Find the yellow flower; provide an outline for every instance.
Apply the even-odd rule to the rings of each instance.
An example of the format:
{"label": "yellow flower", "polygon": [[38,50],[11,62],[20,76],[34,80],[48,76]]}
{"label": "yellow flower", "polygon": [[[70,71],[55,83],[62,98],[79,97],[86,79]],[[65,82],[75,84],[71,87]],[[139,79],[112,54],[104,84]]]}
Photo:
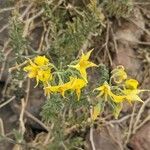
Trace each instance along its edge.
{"label": "yellow flower", "polygon": [[120,83],[126,79],[127,79],[127,75],[123,66],[119,65],[121,66],[116,66],[118,67],[111,72],[112,74],[111,78],[114,79],[115,84],[116,83]]}
{"label": "yellow flower", "polygon": [[51,69],[49,68],[46,69],[48,70],[40,70],[42,69],[38,70],[38,72],[36,78],[38,84],[40,80],[41,81],[44,83],[45,83],[52,80],[52,78]]}
{"label": "yellow flower", "polygon": [[133,79],[129,79],[125,81],[125,88],[128,89],[137,89],[137,88],[139,84],[137,80]]}
{"label": "yellow flower", "polygon": [[123,93],[126,97],[126,101],[127,99],[130,104],[132,101],[138,101],[143,102],[139,96],[137,95],[141,92],[146,90],[141,90],[137,89],[137,88],[139,84],[137,80],[133,79],[129,79],[125,81],[125,90],[124,88]]}
{"label": "yellow flower", "polygon": [[139,96],[137,95],[141,92],[146,90],[140,90],[136,89],[132,90],[128,89],[124,89],[126,90],[123,90],[123,94],[125,95],[126,100],[130,103],[133,101],[138,101],[143,102]]}
{"label": "yellow flower", "polygon": [[84,54],[82,51],[82,55],[81,58],[80,58],[78,63],[75,65],[69,65],[72,67],[76,69],[80,72],[82,78],[86,80],[87,82],[87,74],[86,70],[87,68],[97,66],[97,65],[93,63],[90,61],[89,62],[89,58],[91,54],[91,52],[94,50],[89,50],[91,51],[87,52],[87,54]]}
{"label": "yellow flower", "polygon": [[145,91],[147,90],[140,90],[137,88],[139,84],[137,80],[133,79],[129,79],[125,81],[125,90],[124,88],[123,93],[130,104],[132,101],[138,101],[143,102],[139,96],[138,95],[140,92]]}
{"label": "yellow flower", "polygon": [[69,82],[59,85],[53,86],[49,86],[45,88],[45,93],[46,95],[50,95],[51,93],[55,93],[56,92],[61,93],[62,96],[65,97],[65,91],[69,90],[71,87],[71,82]]}
{"label": "yellow flower", "polygon": [[52,80],[51,68],[52,69],[49,65],[50,64],[48,59],[44,56],[38,56],[34,58],[33,63],[30,59],[29,62],[30,64],[28,66],[24,67],[24,71],[28,72],[28,77],[31,78],[36,78],[37,84],[38,86],[39,81],[43,82],[43,84],[47,84],[50,80]]}
{"label": "yellow flower", "polygon": [[29,65],[25,67],[24,66],[24,71],[29,72],[28,75],[29,78],[35,78],[36,77],[38,72],[37,73],[38,69],[38,66],[33,63],[30,61],[30,65]]}
{"label": "yellow flower", "polygon": [[87,85],[86,81],[85,80],[74,77],[70,77],[70,81],[71,85],[70,89],[73,90],[75,90],[79,101],[80,98],[81,92],[81,89]]}
{"label": "yellow flower", "polygon": [[114,101],[116,103],[120,103],[124,101],[126,97],[125,95],[117,95],[113,93],[112,92],[110,96],[113,102]]}
{"label": "yellow flower", "polygon": [[109,100],[108,99],[108,97],[113,101],[117,103],[119,103],[123,101],[125,97],[126,96],[115,95],[111,90],[111,88],[107,82],[104,82],[103,85],[95,89],[96,90],[100,91],[100,94],[97,96],[104,97],[105,101]]}
{"label": "yellow flower", "polygon": [[45,88],[45,94],[47,95],[51,95],[49,94],[54,93],[56,92],[61,93],[62,96],[65,97],[65,91],[69,90],[73,90],[73,91],[75,90],[78,97],[78,101],[80,99],[81,89],[86,86],[86,84],[85,80],[72,77],[70,77],[70,81],[66,83],[59,85],[53,86],[49,86]]}
{"label": "yellow flower", "polygon": [[41,66],[48,65],[49,64],[49,60],[44,56],[38,56],[34,58],[34,62],[36,65]]}
{"label": "yellow flower", "polygon": [[58,90],[59,86],[47,86],[49,87],[45,87],[44,90],[45,91],[45,95],[50,95],[52,93],[58,92]]}
{"label": "yellow flower", "polygon": [[108,96],[110,96],[112,94],[109,84],[106,82],[104,82],[103,85],[95,89],[94,92],[96,90],[100,91],[100,95],[99,93],[98,97],[104,97],[104,98],[107,102]]}

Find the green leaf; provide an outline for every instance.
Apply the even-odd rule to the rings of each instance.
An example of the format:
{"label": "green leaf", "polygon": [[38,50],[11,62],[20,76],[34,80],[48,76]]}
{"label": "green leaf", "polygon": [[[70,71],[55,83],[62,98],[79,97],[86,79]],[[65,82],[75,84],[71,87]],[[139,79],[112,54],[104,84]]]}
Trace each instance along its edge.
{"label": "green leaf", "polygon": [[117,118],[118,120],[118,117],[122,109],[122,103],[115,103],[113,109],[113,114],[116,120]]}
{"label": "green leaf", "polygon": [[103,112],[105,104],[105,101],[101,100],[97,103],[99,104],[96,104],[93,108],[92,119],[94,120],[98,119],[97,118],[100,114],[101,113]]}
{"label": "green leaf", "polygon": [[97,105],[93,107],[93,109],[92,116],[91,116],[93,120],[96,120],[98,116],[100,113],[101,109],[100,108],[100,104],[98,103]]}

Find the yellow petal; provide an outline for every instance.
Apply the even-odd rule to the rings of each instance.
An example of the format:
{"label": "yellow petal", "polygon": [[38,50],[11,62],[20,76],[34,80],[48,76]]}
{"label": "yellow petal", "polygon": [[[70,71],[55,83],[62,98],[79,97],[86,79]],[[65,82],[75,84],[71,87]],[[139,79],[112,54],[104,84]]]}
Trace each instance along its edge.
{"label": "yellow petal", "polygon": [[76,92],[78,100],[79,102],[81,93],[80,89],[76,89]]}
{"label": "yellow petal", "polygon": [[91,54],[91,52],[94,50],[92,50],[90,51],[86,54],[82,53],[82,54],[81,58],[80,58],[78,63],[75,65],[70,65],[70,67],[72,67],[76,69],[80,72],[82,78],[83,77],[86,81],[87,83],[87,74],[86,70],[87,68],[97,66],[97,65],[89,61],[88,60]]}
{"label": "yellow petal", "polygon": [[59,90],[59,91],[63,97],[64,99],[65,97],[65,92],[71,88],[70,82],[67,82],[67,83],[60,85]]}
{"label": "yellow petal", "polygon": [[130,103],[133,101],[138,101],[143,102],[139,96],[137,95],[133,95],[135,94],[131,95],[133,94],[129,95],[127,95],[126,98],[129,102]]}
{"label": "yellow petal", "polygon": [[74,69],[80,70],[80,65],[78,64],[74,65],[69,65],[69,67],[76,68]]}
{"label": "yellow petal", "polygon": [[88,60],[91,54],[94,49],[93,49],[89,51],[85,54],[82,52],[82,54],[81,59],[86,60]]}
{"label": "yellow petal", "polygon": [[60,87],[57,86],[47,86],[49,87],[45,87],[44,90],[46,95],[50,95],[51,93],[58,92],[58,88]]}
{"label": "yellow petal", "polygon": [[137,80],[133,79],[129,79],[125,81],[125,87],[128,89],[137,89],[137,88],[139,84]]}
{"label": "yellow petal", "polygon": [[62,91],[61,94],[64,99],[65,97],[65,91]]}
{"label": "yellow petal", "polygon": [[124,96],[114,95],[116,94],[111,93],[110,98],[111,96],[112,101],[117,102],[115,103],[120,103],[124,101],[126,97]]}
{"label": "yellow petal", "polygon": [[31,70],[32,70],[32,66],[30,65],[27,66],[22,69],[27,72]]}
{"label": "yellow petal", "polygon": [[143,91],[144,90],[135,90],[137,89],[133,90],[131,90],[125,89],[127,90],[123,90],[123,92],[126,98],[129,102],[130,103],[133,101],[138,101],[143,102],[139,96],[138,95],[139,93]]}
{"label": "yellow petal", "polygon": [[111,90],[109,84],[106,82],[104,82],[103,85],[102,85],[95,89],[96,90],[98,90],[104,93],[105,94],[109,95],[111,92]]}
{"label": "yellow petal", "polygon": [[85,69],[84,68],[80,68],[80,70],[79,70],[82,78],[85,79],[86,83],[87,81],[87,73]]}
{"label": "yellow petal", "polygon": [[48,82],[52,79],[52,75],[50,69],[46,70],[38,70],[38,76],[40,81],[44,82]]}
{"label": "yellow petal", "polygon": [[28,77],[31,78],[37,77],[36,76],[36,72],[34,71],[32,71],[28,73]]}
{"label": "yellow petal", "polygon": [[99,66],[94,63],[89,61],[88,60],[86,66],[87,68],[92,67],[97,67]]}
{"label": "yellow petal", "polygon": [[38,56],[34,58],[34,63],[40,66],[45,65],[46,65],[50,62],[49,61],[45,56]]}
{"label": "yellow petal", "polygon": [[137,95],[133,95],[132,100],[134,101],[138,101],[143,103],[142,99]]}
{"label": "yellow petal", "polygon": [[81,89],[87,85],[85,84],[87,84],[85,80],[76,78],[77,77],[70,77],[70,88],[71,90],[75,90],[79,101],[80,97],[81,91]]}
{"label": "yellow petal", "polygon": [[45,88],[45,93],[49,95],[50,94],[56,92],[58,92],[58,86],[49,86]]}

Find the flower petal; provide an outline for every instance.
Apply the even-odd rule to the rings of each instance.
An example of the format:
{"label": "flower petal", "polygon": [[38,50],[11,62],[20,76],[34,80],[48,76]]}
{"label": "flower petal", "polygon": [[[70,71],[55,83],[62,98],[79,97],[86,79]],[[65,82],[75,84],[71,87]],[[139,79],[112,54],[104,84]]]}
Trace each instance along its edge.
{"label": "flower petal", "polygon": [[89,51],[85,54],[82,52],[82,54],[81,59],[86,60],[88,60],[89,59],[91,54],[94,49],[93,49]]}
{"label": "flower petal", "polygon": [[40,66],[45,65],[46,65],[50,62],[49,61],[45,56],[38,56],[34,58],[34,63]]}
{"label": "flower petal", "polygon": [[137,80],[133,79],[129,79],[125,81],[125,87],[128,89],[137,89],[137,88],[139,84]]}

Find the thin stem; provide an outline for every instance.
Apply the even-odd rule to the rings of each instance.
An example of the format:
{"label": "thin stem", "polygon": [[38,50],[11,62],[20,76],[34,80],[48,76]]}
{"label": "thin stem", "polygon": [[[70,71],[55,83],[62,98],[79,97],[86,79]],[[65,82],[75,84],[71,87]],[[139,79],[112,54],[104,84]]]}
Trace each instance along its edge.
{"label": "thin stem", "polygon": [[3,121],[0,117],[0,135],[4,136],[5,134]]}
{"label": "thin stem", "polygon": [[0,108],[4,107],[6,105],[15,99],[15,96],[14,96],[8,100],[0,105]]}

